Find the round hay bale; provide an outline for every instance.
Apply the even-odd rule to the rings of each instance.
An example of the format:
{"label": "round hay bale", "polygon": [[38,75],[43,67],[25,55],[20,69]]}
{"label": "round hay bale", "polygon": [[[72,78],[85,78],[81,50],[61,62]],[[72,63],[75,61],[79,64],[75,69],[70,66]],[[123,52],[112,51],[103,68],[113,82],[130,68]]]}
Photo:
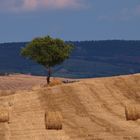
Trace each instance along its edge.
{"label": "round hay bale", "polygon": [[62,119],[63,121],[62,114],[58,111],[50,111],[46,113],[45,116],[46,129],[59,130],[63,129],[62,128]]}
{"label": "round hay bale", "polygon": [[62,83],[62,81],[61,80],[57,78],[53,78],[48,86],[53,87],[51,86],[61,85]]}
{"label": "round hay bale", "polygon": [[140,119],[140,105],[126,105],[125,108],[125,112],[126,120],[131,120],[136,121],[134,120]]}
{"label": "round hay bale", "polygon": [[0,123],[9,122],[9,112],[7,108],[1,107],[0,108]]}

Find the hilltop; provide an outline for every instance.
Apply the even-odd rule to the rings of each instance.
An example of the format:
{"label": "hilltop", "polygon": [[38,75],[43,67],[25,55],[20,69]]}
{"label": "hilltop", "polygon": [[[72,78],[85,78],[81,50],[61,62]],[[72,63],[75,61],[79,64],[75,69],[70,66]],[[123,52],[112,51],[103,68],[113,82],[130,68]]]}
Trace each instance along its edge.
{"label": "hilltop", "polygon": [[[1,90],[3,86],[3,95],[5,91],[4,88],[9,88],[9,90],[15,90],[15,92],[5,96],[1,96],[0,99],[1,104],[4,103],[9,103],[11,106],[10,120],[9,124],[0,125],[1,132],[0,133],[0,139],[4,140],[9,137],[10,140],[35,140],[33,139],[42,140],[107,140],[140,140],[140,133],[139,121],[126,121],[124,110],[125,103],[140,103],[140,74],[134,74],[136,75],[131,75],[114,77],[89,79],[82,79],[78,82],[73,83],[69,84],[64,84],[58,85],[51,87],[40,87],[46,78],[40,77],[21,75],[12,76],[8,78],[6,77],[1,77],[0,80]],[[63,117],[63,129],[58,131],[52,130],[46,130],[45,127],[44,117],[45,111],[51,111],[57,111],[56,110],[61,112]],[[27,89],[26,91],[24,84],[28,83]],[[36,79],[36,85],[35,82],[31,83],[31,78],[33,82]],[[20,82],[25,83],[21,84]]]}

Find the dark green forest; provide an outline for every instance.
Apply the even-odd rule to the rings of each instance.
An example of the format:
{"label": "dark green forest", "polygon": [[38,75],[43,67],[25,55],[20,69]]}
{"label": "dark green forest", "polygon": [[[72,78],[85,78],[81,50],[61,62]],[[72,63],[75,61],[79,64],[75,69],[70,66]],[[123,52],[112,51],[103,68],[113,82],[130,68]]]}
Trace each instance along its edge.
{"label": "dark green forest", "polygon": [[[53,76],[69,77],[74,78],[98,77],[112,76],[117,75],[122,75],[126,74],[139,73],[140,71],[140,41],[136,41],[116,40],[107,40],[103,41],[76,41],[74,42],[70,41],[66,43],[72,43],[75,47],[69,59],[67,60],[61,65],[56,66],[53,70]],[[24,58],[20,55],[20,52],[21,48],[25,47],[28,42],[20,42],[18,43],[1,43],[0,46],[0,73],[21,73],[37,75],[46,75],[46,70],[41,66],[30,60],[28,60]]]}

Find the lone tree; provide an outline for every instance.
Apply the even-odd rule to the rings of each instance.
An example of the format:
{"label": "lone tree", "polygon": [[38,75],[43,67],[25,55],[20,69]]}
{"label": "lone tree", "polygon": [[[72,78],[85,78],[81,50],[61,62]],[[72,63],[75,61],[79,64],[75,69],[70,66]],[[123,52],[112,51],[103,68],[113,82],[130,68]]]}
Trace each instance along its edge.
{"label": "lone tree", "polygon": [[33,39],[26,47],[21,50],[21,54],[25,57],[34,61],[44,66],[48,71],[48,75],[46,79],[48,84],[50,83],[51,71],[51,67],[55,66],[56,65],[61,64],[64,60],[68,58],[72,50],[73,46],[74,45],[68,44],[66,44],[63,40],[56,38],[56,39],[49,37],[51,36],[45,36],[47,37],[42,37]]}

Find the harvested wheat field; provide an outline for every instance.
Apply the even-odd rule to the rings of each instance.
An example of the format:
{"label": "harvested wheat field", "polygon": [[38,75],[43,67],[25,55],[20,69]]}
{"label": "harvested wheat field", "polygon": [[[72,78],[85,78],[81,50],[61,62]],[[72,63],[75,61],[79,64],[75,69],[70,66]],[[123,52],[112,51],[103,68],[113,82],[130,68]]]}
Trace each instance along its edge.
{"label": "harvested wheat field", "polygon": [[[0,106],[9,107],[9,118],[8,122],[0,122],[0,140],[140,140],[140,120],[130,121],[126,121],[125,110],[126,105],[139,104],[140,102],[140,74],[136,74],[134,75],[122,76],[107,78],[100,78],[80,80],[80,82],[71,83],[67,84],[60,84],[49,87],[45,87],[41,86],[45,81],[45,77],[37,77],[33,76],[19,75],[7,77],[0,77],[0,87],[2,93],[0,99]],[[49,116],[49,121],[54,123],[51,127],[63,125],[60,130],[50,129],[52,130],[46,129],[45,116],[46,112],[59,112],[62,120],[57,117],[60,115],[52,115],[55,121]],[[10,92],[7,95],[7,88],[9,91],[14,90],[14,93]],[[4,96],[5,91],[7,96]]]}

